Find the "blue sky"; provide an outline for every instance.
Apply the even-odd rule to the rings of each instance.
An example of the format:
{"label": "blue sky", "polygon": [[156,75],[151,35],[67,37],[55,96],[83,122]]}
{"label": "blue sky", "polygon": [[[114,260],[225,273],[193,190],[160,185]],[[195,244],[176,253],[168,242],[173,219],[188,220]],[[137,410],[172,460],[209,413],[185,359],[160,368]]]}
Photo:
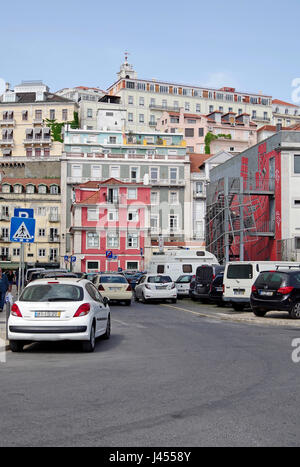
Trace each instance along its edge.
{"label": "blue sky", "polygon": [[300,0],[288,0],[284,2],[277,0],[219,0],[203,1],[153,0],[149,2],[134,0],[105,2],[101,1],[55,0],[49,2],[16,0],[11,4],[7,2],[1,6],[1,33],[0,78],[14,85],[24,80],[41,79],[50,86],[51,91],[75,85],[95,86],[105,89],[116,80],[116,74],[123,59],[125,50],[130,51],[129,62],[133,64],[140,78],[148,79],[153,78],[174,82],[217,87],[224,85],[233,86],[242,91],[255,92],[261,91],[276,98],[291,101],[293,79],[300,77],[299,58],[299,32]]}

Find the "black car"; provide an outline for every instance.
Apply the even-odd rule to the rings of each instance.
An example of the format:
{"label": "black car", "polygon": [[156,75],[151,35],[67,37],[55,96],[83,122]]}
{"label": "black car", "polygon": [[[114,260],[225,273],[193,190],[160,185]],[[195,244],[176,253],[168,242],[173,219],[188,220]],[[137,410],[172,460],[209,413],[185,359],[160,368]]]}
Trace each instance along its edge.
{"label": "black car", "polygon": [[211,284],[215,277],[222,272],[223,272],[225,267],[218,264],[205,264],[198,267],[196,271],[195,284],[194,288],[190,290],[190,294],[191,298],[195,300],[199,299],[205,301],[209,299],[209,293]]}
{"label": "black car", "polygon": [[223,299],[223,281],[224,273],[219,273],[213,280],[210,287],[209,296],[210,301],[217,304],[219,306],[225,305]]}
{"label": "black car", "polygon": [[289,313],[291,318],[300,319],[300,269],[278,269],[274,271],[265,271],[260,273],[252,287],[252,292],[250,298],[251,307],[254,314],[261,317],[271,310],[276,311],[285,311]]}

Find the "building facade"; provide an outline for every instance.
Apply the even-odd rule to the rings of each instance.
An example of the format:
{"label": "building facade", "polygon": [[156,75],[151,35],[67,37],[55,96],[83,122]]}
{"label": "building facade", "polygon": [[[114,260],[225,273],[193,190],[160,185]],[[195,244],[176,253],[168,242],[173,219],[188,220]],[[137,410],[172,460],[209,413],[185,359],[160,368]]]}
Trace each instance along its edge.
{"label": "building facade", "polygon": [[71,235],[72,241],[72,254],[76,257],[75,270],[83,272],[104,271],[116,271],[120,268],[124,270],[143,270],[145,265],[145,253],[150,247],[149,237],[150,221],[150,209],[151,187],[137,182],[122,182],[114,178],[103,181],[86,182],[75,187],[75,199],[72,205]]}
{"label": "building facade", "polygon": [[4,269],[17,269],[20,258],[20,244],[15,242],[10,242],[10,220],[14,215],[14,208],[30,208],[34,210],[34,218],[36,219],[35,242],[26,244],[25,247],[25,261],[27,265],[36,265],[36,264],[58,267],[61,261],[60,254],[60,243],[61,237],[65,234],[60,230],[61,210],[60,178],[11,178],[3,177],[1,187],[0,210],[0,266]]}
{"label": "building facade", "polygon": [[52,130],[47,124],[46,120],[50,120],[60,123],[65,123],[73,121],[75,112],[77,111],[77,104],[72,101],[49,92],[49,88],[41,82],[37,81],[28,81],[14,87],[14,90],[10,90],[8,84],[5,92],[0,98],[0,129],[1,133],[0,146],[0,156],[7,159],[24,158],[28,160],[52,157],[60,157],[62,153],[63,143],[54,137]]}
{"label": "building facade", "polygon": [[272,122],[272,96],[239,92],[230,87],[224,87],[220,89],[207,88],[159,81],[154,79],[150,80],[138,79],[137,74],[125,58],[125,63],[121,66],[117,81],[108,88],[107,92],[111,95],[120,96],[122,104],[127,110],[127,129],[134,132],[147,131],[151,128],[155,128],[157,120],[161,117],[164,111],[173,111],[178,112],[180,108],[184,108],[185,113],[202,114],[206,115],[217,110],[223,113],[233,112],[237,114],[247,113],[258,126]]}
{"label": "building facade", "polygon": [[275,125],[279,124],[283,127],[287,127],[291,125],[300,124],[300,106],[293,104],[277,99],[273,99],[272,104],[273,111],[273,115],[272,124]]}
{"label": "building facade", "polygon": [[[192,218],[190,202],[190,164],[182,134],[170,135],[155,133],[138,133],[114,131],[97,131],[75,130],[67,128],[65,132],[65,150],[62,158],[61,169],[61,178],[64,185],[62,191],[63,210],[66,214],[62,221],[62,230],[68,232],[71,226],[71,206],[74,186],[91,181],[104,181],[110,178],[114,178],[124,183],[142,183],[146,186],[151,186],[150,199],[151,208],[150,217],[151,241],[155,244],[162,235],[165,241],[182,242],[190,240],[192,236]],[[62,248],[67,254],[71,247],[70,243],[67,238]]]}

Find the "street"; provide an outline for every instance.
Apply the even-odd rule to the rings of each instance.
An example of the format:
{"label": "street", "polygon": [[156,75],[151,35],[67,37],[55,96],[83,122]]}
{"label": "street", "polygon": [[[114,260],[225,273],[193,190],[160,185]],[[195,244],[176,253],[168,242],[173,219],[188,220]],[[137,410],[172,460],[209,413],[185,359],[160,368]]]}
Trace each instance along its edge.
{"label": "street", "polygon": [[75,343],[36,344],[26,347],[24,353],[16,354],[7,351],[6,363],[0,364],[1,380],[0,413],[0,446],[173,446],[296,446],[299,442],[300,395],[298,389],[300,365],[292,362],[292,339],[300,337],[298,328],[265,326],[224,321],[195,314],[200,310],[212,310],[212,305],[201,305],[185,299],[174,304],[134,304],[130,307],[111,305],[112,333],[110,341],[99,341],[94,354],[83,354]]}

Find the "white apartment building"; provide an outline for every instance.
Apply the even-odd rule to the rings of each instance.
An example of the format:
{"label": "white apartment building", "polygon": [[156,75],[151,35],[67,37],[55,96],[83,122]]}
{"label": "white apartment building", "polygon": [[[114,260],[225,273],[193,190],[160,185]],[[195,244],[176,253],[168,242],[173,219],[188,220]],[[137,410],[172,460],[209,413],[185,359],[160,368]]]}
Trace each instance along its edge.
{"label": "white apartment building", "polygon": [[237,92],[235,88],[227,87],[216,89],[152,80],[138,79],[136,72],[126,59],[117,74],[118,80],[107,89],[108,95],[120,96],[122,104],[127,110],[127,129],[135,132],[152,130],[156,127],[156,123],[164,111],[177,111],[182,107],[186,113],[204,114],[206,115],[218,110],[223,113],[232,112],[238,114],[248,113],[251,120],[261,126],[272,121],[272,97],[258,93],[249,93]]}
{"label": "white apartment building", "polygon": [[272,103],[273,111],[273,125],[279,124],[283,127],[287,127],[291,125],[298,124],[300,123],[300,106],[276,99],[273,99]]}

